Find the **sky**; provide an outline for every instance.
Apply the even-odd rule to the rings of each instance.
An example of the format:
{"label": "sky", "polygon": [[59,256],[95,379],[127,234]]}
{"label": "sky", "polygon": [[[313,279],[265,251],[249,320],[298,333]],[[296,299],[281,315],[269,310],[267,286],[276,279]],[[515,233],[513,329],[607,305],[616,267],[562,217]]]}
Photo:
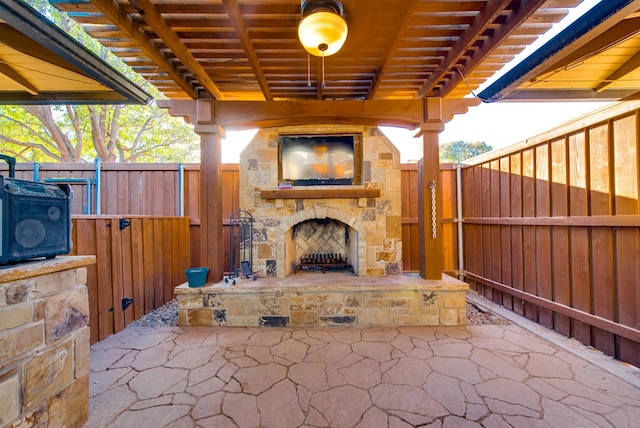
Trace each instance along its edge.
{"label": "sky", "polygon": [[[498,102],[472,107],[465,115],[458,115],[446,125],[444,130],[440,135],[440,143],[456,141],[485,142],[495,150],[523,141],[604,106],[608,103],[596,102],[560,102],[554,103]],[[584,0],[580,5],[572,10],[568,16],[526,49],[502,70],[482,85],[475,93],[480,92],[515,65],[600,1],[607,0]],[[415,131],[397,128],[381,127],[383,132],[400,149],[402,162],[414,162],[421,158],[422,139],[414,139]],[[227,132],[227,139],[222,141],[222,162],[227,163],[237,163],[242,149],[250,142],[257,130]]]}

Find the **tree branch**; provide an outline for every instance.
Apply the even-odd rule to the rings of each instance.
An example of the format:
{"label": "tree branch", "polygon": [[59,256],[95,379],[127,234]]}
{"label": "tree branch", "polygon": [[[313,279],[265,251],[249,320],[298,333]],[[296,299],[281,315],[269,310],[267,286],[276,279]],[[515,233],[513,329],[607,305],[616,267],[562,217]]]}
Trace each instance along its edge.
{"label": "tree branch", "polygon": [[80,126],[78,113],[75,107],[70,105],[66,105],[67,113],[70,119],[72,125],[74,129],[76,137],[75,158],[80,159],[82,154],[83,140],[83,132]]}
{"label": "tree branch", "polygon": [[[11,117],[4,114],[0,113],[0,117],[12,122],[13,123],[26,130],[30,134],[41,140],[46,143],[49,143],[50,136],[45,136],[27,124],[19,121]],[[30,114],[30,113],[25,107],[25,111]]]}
{"label": "tree branch", "polygon": [[9,143],[15,144],[22,147],[27,147],[37,149],[41,151],[48,156],[58,161],[63,161],[63,158],[58,154],[56,154],[44,146],[40,144],[21,141],[17,140],[1,135],[0,136],[0,140],[3,140]]}
{"label": "tree branch", "polygon": [[50,133],[63,161],[72,162],[77,161],[72,154],[75,150],[68,150],[73,147],[73,146],[67,137],[58,126],[54,119],[49,106],[33,105],[23,107],[27,110],[27,111],[38,118]]}

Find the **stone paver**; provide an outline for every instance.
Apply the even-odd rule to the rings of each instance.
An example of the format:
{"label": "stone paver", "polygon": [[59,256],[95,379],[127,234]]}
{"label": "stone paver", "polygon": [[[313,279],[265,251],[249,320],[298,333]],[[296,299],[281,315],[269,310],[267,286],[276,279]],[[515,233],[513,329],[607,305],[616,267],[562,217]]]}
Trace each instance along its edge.
{"label": "stone paver", "polygon": [[445,427],[640,427],[640,388],[514,324],[496,326],[381,328],[333,327],[308,329],[241,327],[128,329],[94,345],[91,351],[90,391],[90,418],[84,427],[326,427],[403,427],[422,426]]}

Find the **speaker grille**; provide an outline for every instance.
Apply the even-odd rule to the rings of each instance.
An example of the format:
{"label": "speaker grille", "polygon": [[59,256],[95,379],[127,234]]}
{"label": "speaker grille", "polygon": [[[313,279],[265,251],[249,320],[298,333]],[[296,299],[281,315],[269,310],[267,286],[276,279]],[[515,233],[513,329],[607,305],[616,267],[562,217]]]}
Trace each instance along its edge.
{"label": "speaker grille", "polygon": [[23,250],[33,250],[39,254],[46,255],[62,248],[66,248],[68,221],[66,201],[57,199],[39,199],[32,197],[15,200],[11,220],[14,225],[14,239],[15,245],[10,254],[17,255],[22,254]]}
{"label": "speaker grille", "polygon": [[48,184],[5,179],[7,192],[0,192],[1,207],[4,216],[3,221],[2,251],[0,251],[0,262],[4,263],[40,257],[48,257],[68,253],[71,249],[70,190],[66,187],[66,192],[55,186]]}

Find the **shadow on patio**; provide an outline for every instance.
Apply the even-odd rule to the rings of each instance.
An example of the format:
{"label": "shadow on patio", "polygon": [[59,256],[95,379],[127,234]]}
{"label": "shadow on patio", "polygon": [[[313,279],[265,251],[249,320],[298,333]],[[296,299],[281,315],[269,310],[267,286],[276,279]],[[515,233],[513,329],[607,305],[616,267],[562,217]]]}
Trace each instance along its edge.
{"label": "shadow on patio", "polygon": [[129,328],[91,346],[90,417],[85,427],[118,426],[155,427],[167,426],[242,427],[350,426],[370,427],[447,426],[634,427],[640,419],[640,370],[610,358],[474,296],[475,303],[508,318],[508,323],[462,327],[349,328],[178,328]]}

